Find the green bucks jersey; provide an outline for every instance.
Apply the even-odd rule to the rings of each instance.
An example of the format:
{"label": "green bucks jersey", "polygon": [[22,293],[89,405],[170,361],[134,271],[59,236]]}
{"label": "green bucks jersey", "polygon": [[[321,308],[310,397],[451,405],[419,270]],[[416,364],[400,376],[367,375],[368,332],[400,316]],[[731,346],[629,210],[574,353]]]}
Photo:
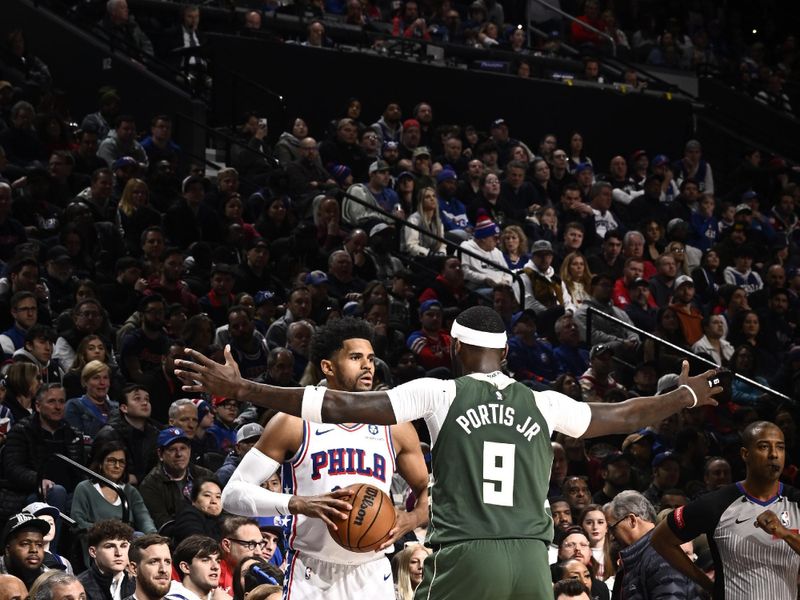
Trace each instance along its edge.
{"label": "green bucks jersey", "polygon": [[549,543],[553,536],[552,519],[546,507],[549,478],[553,457],[548,423],[540,409],[530,388],[511,380],[499,372],[487,375],[467,376],[455,380],[455,397],[450,405],[432,449],[432,465],[431,514],[428,540],[432,545],[479,539],[534,538]]}

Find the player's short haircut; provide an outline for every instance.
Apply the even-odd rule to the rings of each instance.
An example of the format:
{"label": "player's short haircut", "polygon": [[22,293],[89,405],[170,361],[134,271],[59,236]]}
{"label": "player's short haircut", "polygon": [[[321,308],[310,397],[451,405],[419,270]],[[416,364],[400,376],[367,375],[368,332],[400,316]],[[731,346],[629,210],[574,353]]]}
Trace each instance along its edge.
{"label": "player's short haircut", "polygon": [[762,429],[771,427],[780,430],[778,426],[769,421],[762,420],[751,423],[744,429],[741,435],[742,443],[742,447],[750,449],[756,441],[759,433]]}
{"label": "player's short haircut", "polygon": [[103,542],[109,540],[124,540],[130,542],[133,540],[134,532],[131,526],[117,519],[105,519],[94,524],[87,532],[87,545],[97,547]]}
{"label": "player's short haircut", "polygon": [[576,579],[565,579],[559,581],[554,584],[553,591],[555,600],[562,595],[569,597],[578,597],[584,594],[591,597],[588,589],[583,584],[583,583]]}
{"label": "player's short haircut", "polygon": [[506,333],[506,327],[500,315],[492,308],[484,306],[474,306],[465,310],[458,315],[456,320],[460,325],[475,330],[490,333]]}
{"label": "player's short haircut", "polygon": [[153,545],[165,545],[169,546],[171,542],[170,538],[154,533],[135,538],[132,543],[129,552],[129,558],[130,562],[138,565],[142,558],[142,551]]}
{"label": "player's short haircut", "polygon": [[632,514],[637,516],[644,521],[652,523],[656,523],[656,513],[653,506],[641,493],[631,490],[625,490],[613,498],[606,506],[609,512],[611,512],[615,519],[620,519],[628,515]]}
{"label": "player's short haircut", "polygon": [[190,565],[195,558],[206,558],[220,554],[220,550],[218,542],[209,537],[201,535],[191,535],[180,542],[173,552],[173,561],[179,576],[182,580],[188,575],[179,568],[182,561]]}
{"label": "player's short haircut", "polygon": [[312,364],[319,365],[321,360],[330,360],[337,351],[342,349],[345,341],[349,339],[363,339],[372,342],[373,336],[373,328],[368,322],[350,317],[346,317],[328,323],[316,330],[312,336],[309,353]]}

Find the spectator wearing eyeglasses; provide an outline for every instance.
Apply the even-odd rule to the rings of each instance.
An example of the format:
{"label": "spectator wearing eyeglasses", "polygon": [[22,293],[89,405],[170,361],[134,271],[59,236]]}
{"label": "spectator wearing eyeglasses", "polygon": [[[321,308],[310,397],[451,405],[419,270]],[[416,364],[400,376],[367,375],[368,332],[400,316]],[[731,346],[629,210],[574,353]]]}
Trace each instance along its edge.
{"label": "spectator wearing eyeglasses", "polygon": [[[92,470],[121,487],[128,503],[129,511],[127,523],[137,531],[144,533],[155,533],[156,527],[138,490],[127,483],[130,460],[123,442],[114,440],[105,443],[96,452],[90,466]],[[70,516],[74,519],[80,529],[88,529],[100,521],[111,519],[121,520],[123,516],[123,509],[117,490],[100,481],[83,480],[75,489]],[[84,545],[84,554],[86,559],[87,546]]]}
{"label": "spectator wearing eyeglasses", "polygon": [[246,557],[268,558],[266,550],[270,542],[264,540],[257,520],[245,517],[231,516],[224,519],[221,526],[221,571],[219,581],[219,587],[228,594],[233,594],[233,580],[237,565]]}
{"label": "spectator wearing eyeglasses", "polygon": [[196,482],[213,476],[212,472],[191,462],[191,440],[181,428],[169,427],[159,433],[157,454],[159,462],[144,479],[139,488],[140,492],[156,526],[159,528],[172,519],[191,502],[191,495]]}
{"label": "spectator wearing eyeglasses", "polygon": [[692,600],[700,598],[698,590],[692,581],[672,567],[653,547],[650,540],[655,526],[656,514],[652,504],[641,494],[635,491],[630,490],[619,493],[606,507],[605,514],[609,524],[608,531],[622,548],[620,555],[621,568],[616,575],[614,587],[614,597],[635,598],[669,598],[685,600]]}

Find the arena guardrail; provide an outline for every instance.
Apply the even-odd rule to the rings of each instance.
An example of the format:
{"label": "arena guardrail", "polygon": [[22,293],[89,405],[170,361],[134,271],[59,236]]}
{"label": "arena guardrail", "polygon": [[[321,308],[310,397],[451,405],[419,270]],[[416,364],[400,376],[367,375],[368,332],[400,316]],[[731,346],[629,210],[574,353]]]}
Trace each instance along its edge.
{"label": "arena guardrail", "polygon": [[129,501],[124,491],[123,486],[112,481],[98,473],[60,453],[55,453],[52,456],[64,462],[68,465],[82,472],[90,478],[99,481],[112,488],[118,495],[120,499],[122,510],[122,516],[121,520],[126,523],[128,522],[130,513]]}
{"label": "arena guardrail", "polygon": [[[659,337],[654,334],[641,329],[591,306],[587,306],[587,313],[586,336],[587,344],[591,347],[592,318],[599,317],[608,320],[628,330],[650,339],[659,344],[667,347],[688,359],[704,364],[710,368],[716,369],[720,367],[713,362]],[[795,406],[796,401],[788,396],[749,378],[734,372],[734,377],[754,387],[767,394],[772,395]]]}
{"label": "arena guardrail", "polygon": [[515,283],[519,286],[520,294],[520,303],[524,304],[525,292],[524,284],[520,274],[512,271],[505,265],[501,265],[485,258],[470,250],[463,248],[458,244],[447,239],[431,233],[425,229],[396,216],[382,209],[381,207],[373,205],[340,189],[338,193],[341,197],[345,197],[369,209],[393,220],[396,225],[401,225],[405,227],[409,227],[444,244],[460,257],[460,255],[465,254],[471,257],[482,261],[499,271],[510,275]]}

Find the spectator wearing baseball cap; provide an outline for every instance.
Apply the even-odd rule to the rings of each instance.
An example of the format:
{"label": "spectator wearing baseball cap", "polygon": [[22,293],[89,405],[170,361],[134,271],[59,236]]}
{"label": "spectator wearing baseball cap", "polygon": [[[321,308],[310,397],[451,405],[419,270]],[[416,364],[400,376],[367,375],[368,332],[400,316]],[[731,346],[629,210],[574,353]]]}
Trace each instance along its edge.
{"label": "spectator wearing baseball cap", "polygon": [[50,524],[25,511],[11,516],[3,528],[0,543],[4,551],[3,555],[0,559],[0,573],[13,575],[22,580],[28,590],[36,578],[48,569],[44,564],[44,548],[43,539],[50,529]]}
{"label": "spectator wearing baseball cap", "polygon": [[492,288],[498,285],[512,285],[513,281],[510,273],[499,270],[498,267],[505,267],[506,263],[502,251],[497,247],[500,231],[498,226],[485,214],[481,212],[473,230],[473,238],[461,243],[460,247],[478,256],[472,256],[466,252],[462,253],[462,265],[466,285],[483,296],[489,296]]}
{"label": "spectator wearing baseball cap", "polygon": [[548,312],[552,313],[560,310],[563,305],[563,289],[561,280],[552,265],[554,255],[552,244],[546,240],[538,240],[531,245],[531,260],[525,265],[523,281],[525,288],[525,294],[524,307],[532,309],[539,315]]}
{"label": "spectator wearing baseball cap", "polygon": [[191,462],[191,440],[180,427],[168,427],[160,432],[157,441],[157,449],[158,463],[142,481],[139,490],[146,506],[155,524],[159,528],[167,522],[174,519],[178,513],[190,504],[192,489],[195,481],[213,476],[212,472],[205,468]]}
{"label": "spectator wearing baseball cap", "polygon": [[677,455],[670,451],[657,453],[652,462],[653,479],[651,484],[642,494],[655,506],[659,506],[663,495],[665,491],[675,488],[680,480],[681,473],[680,464]]}
{"label": "spectator wearing baseball cap", "polygon": [[[395,223],[392,218],[383,214],[383,212],[394,213],[399,203],[399,198],[396,192],[389,186],[391,178],[389,163],[379,159],[372,162],[368,168],[368,179],[366,183],[356,183],[350,186],[342,203],[342,220],[351,227],[358,227],[368,231],[378,222]],[[347,196],[353,196],[363,202],[358,202]]]}
{"label": "spectator wearing baseball cap", "polygon": [[613,390],[618,390],[627,395],[627,390],[612,377],[614,366],[613,358],[615,353],[613,348],[607,344],[597,344],[590,350],[590,367],[580,376],[579,380],[584,402],[605,402],[608,394]]}
{"label": "spectator wearing baseball cap", "polygon": [[236,434],[236,442],[232,451],[228,453],[222,465],[216,472],[216,476],[222,486],[226,485],[241,460],[248,451],[253,447],[260,437],[263,432],[263,427],[256,423],[246,423],[237,429]]}
{"label": "spectator wearing baseball cap", "polygon": [[449,168],[445,168],[436,175],[436,185],[439,213],[445,232],[445,236],[452,241],[459,243],[469,239],[471,227],[465,206],[456,196],[458,178],[456,172]]}
{"label": "spectator wearing baseball cap", "polygon": [[552,346],[544,340],[536,336],[536,314],[531,308],[514,313],[511,320],[511,331],[513,335],[508,340],[508,367],[517,380],[526,380],[533,389],[548,389],[559,373],[558,364],[553,352]]}
{"label": "spectator wearing baseball cap", "polygon": [[443,328],[443,315],[442,304],[437,300],[424,300],[419,307],[419,315],[421,328],[411,333],[407,340],[406,344],[415,354],[420,365],[427,371],[429,376],[433,370],[442,373],[451,369],[450,347],[452,343],[451,335]]}
{"label": "spectator wearing baseball cap", "polygon": [[[277,293],[283,290],[283,283],[273,275],[269,267],[270,255],[270,244],[264,237],[255,237],[247,242],[246,249],[245,261],[232,268],[235,282],[234,289],[237,293],[243,291],[253,295],[262,290],[270,290]],[[278,295],[282,300],[282,294]]]}
{"label": "spectator wearing baseball cap", "polygon": [[630,488],[631,474],[631,465],[629,457],[622,452],[614,450],[608,453],[601,461],[600,476],[603,482],[603,487],[594,494],[592,500],[596,504],[603,505],[612,500],[619,492]]}
{"label": "spectator wearing baseball cap", "polygon": [[703,337],[703,315],[694,303],[695,291],[694,281],[689,275],[680,275],[674,280],[672,302],[669,306],[674,310],[678,318],[685,340],[688,345],[693,345]]}
{"label": "spectator wearing baseball cap", "polygon": [[50,529],[44,536],[44,565],[49,569],[55,569],[64,570],[68,573],[72,574],[73,570],[71,562],[65,557],[55,553],[55,548],[51,548],[51,543],[55,537],[56,529],[56,519],[60,519],[61,513],[57,508],[44,502],[37,501],[29,504],[23,508],[22,512],[31,514],[40,519],[44,520],[50,525]]}

